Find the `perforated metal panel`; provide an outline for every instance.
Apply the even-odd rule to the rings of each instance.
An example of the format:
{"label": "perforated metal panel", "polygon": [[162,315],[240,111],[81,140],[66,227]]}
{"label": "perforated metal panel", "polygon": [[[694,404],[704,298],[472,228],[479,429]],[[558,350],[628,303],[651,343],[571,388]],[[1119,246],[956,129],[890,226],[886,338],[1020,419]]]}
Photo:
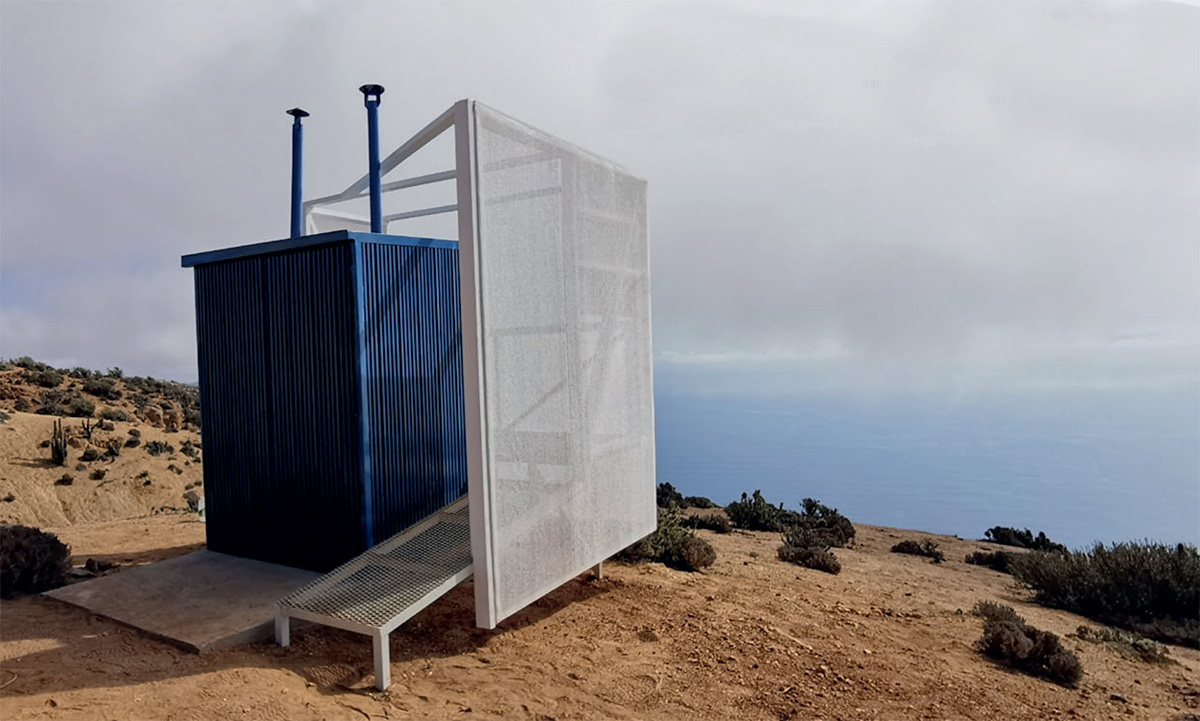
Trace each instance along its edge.
{"label": "perforated metal panel", "polygon": [[393,537],[280,600],[278,604],[285,613],[304,618],[315,616],[340,620],[358,626],[391,630],[402,620],[415,614],[437,596],[430,597],[435,590],[468,572],[471,566],[469,518],[465,498],[436,513],[412,528]]}
{"label": "perforated metal panel", "polygon": [[467,135],[474,148],[472,169],[475,203],[473,236],[460,239],[464,265],[464,288],[477,294],[475,313],[465,312],[464,341],[474,369],[479,424],[470,451],[479,454],[479,472],[471,483],[472,505],[483,517],[474,520],[478,624],[489,628],[577,574],[654,530],[656,521],[650,314],[649,254],[646,227],[646,183],[617,166],[475,102],[474,123]]}

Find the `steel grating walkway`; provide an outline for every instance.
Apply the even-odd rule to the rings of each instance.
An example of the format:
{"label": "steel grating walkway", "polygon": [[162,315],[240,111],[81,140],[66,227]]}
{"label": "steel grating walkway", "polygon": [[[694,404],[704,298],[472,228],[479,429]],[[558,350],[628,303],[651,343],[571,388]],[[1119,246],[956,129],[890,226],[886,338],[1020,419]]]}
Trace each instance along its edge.
{"label": "steel grating walkway", "polygon": [[391,632],[470,576],[472,572],[468,502],[465,496],[425,519],[278,601],[276,605],[276,642],[285,647],[290,643],[290,619],[295,618],[366,634],[373,638],[376,687],[384,691],[390,682],[389,636]]}

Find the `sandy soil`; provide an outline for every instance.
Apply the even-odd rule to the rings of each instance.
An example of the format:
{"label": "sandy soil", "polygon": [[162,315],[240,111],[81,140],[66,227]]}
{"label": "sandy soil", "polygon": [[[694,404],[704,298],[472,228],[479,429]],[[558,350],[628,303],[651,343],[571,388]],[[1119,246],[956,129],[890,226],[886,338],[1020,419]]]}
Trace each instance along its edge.
{"label": "sandy soil", "polygon": [[[190,487],[201,493],[202,474],[201,465],[181,452],[185,440],[200,446],[200,434],[190,430],[169,433],[146,422],[114,422],[112,431],[93,430],[90,440],[83,435],[81,419],[63,419],[63,426],[71,437],[65,466],[52,464],[49,449],[39,445],[51,437],[55,418],[13,411],[11,420],[0,425],[0,522],[46,527],[58,527],[182,511],[189,507],[184,495]],[[86,450],[102,453],[110,439],[120,443],[121,455],[111,459],[83,460]],[[149,441],[167,442],[176,452],[151,456],[145,449]],[[138,447],[124,447],[132,429],[140,435]],[[65,475],[72,477],[69,486],[55,483]],[[102,473],[102,479],[91,478]]]}
{"label": "sandy soil", "polygon": [[[773,556],[778,540],[772,533],[705,534],[719,551],[716,565],[705,573],[689,574],[654,565],[606,564],[605,580],[575,579],[491,632],[474,629],[470,583],[463,585],[392,635],[393,685],[385,694],[374,691],[368,639],[321,626],[300,628],[289,650],[265,643],[194,656],[72,607],[41,597],[0,603],[0,717],[7,719],[132,719],[583,718],[910,719],[1174,719],[1200,713],[1200,651],[1172,647],[1176,665],[1156,666],[1124,658],[1111,649],[1065,637],[1085,665],[1085,678],[1078,689],[1067,689],[1001,668],[972,650],[982,625],[968,610],[981,598],[1013,604],[1033,624],[1067,636],[1085,620],[1029,604],[1007,576],[961,562],[965,553],[989,544],[860,525],[857,548],[836,551],[844,570],[837,577],[781,563]],[[203,527],[189,516],[175,515],[58,528],[80,559],[96,555],[129,564],[149,561],[192,550],[203,541]],[[936,538],[951,561],[941,565],[887,551],[899,538]]]}

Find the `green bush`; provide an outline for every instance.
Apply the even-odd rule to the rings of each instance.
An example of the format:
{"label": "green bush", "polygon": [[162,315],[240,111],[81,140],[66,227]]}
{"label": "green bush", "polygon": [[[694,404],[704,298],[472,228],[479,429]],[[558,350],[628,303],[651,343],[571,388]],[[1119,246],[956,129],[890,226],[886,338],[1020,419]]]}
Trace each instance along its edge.
{"label": "green bush", "polygon": [[17,525],[0,525],[0,598],[12,598],[20,594],[38,593],[63,585],[69,568],[69,548],[54,535],[32,527]]}
{"label": "green bush", "polygon": [[669,483],[664,483],[657,484],[656,493],[656,503],[659,508],[668,508],[682,505],[683,496]]}
{"label": "green bush", "polygon": [[68,414],[73,417],[78,417],[82,418],[91,417],[95,411],[95,403],[81,397],[73,399],[68,407]]}
{"label": "green bush", "polygon": [[36,371],[43,371],[52,370],[51,366],[35,360],[27,356],[23,356],[12,361],[15,366],[29,370]]}
{"label": "green bush", "polygon": [[834,547],[843,547],[852,542],[856,534],[853,524],[836,509],[828,507],[811,498],[804,498],[801,513],[790,518],[785,516],[784,521],[794,523],[796,527],[807,530],[815,541],[814,545],[824,545]]}
{"label": "green bush", "polygon": [[113,401],[118,400],[122,397],[121,391],[117,388],[114,380],[110,378],[90,378],[83,381],[83,391],[103,400]]}
{"label": "green bush", "polygon": [[986,530],[985,535],[985,540],[1004,545],[1035,550],[1059,552],[1068,552],[1066,546],[1051,541],[1042,531],[1035,538],[1029,529],[1019,530],[1014,528],[997,526]]}
{"label": "green bush", "polygon": [[194,460],[198,460],[200,455],[198,446],[189,439],[181,443],[180,452],[181,454]]}
{"label": "green bush", "polygon": [[1118,629],[1103,627],[1096,629],[1080,625],[1075,635],[1082,640],[1091,643],[1104,645],[1115,650],[1123,656],[1143,661],[1148,663],[1165,664],[1174,663],[1165,647],[1139,635]]}
{"label": "green bush", "polygon": [[170,455],[175,452],[175,448],[170,443],[154,440],[146,443],[144,447],[147,453],[153,456],[157,456],[164,453]]}
{"label": "green bush", "polygon": [[821,547],[789,545],[785,543],[777,549],[778,558],[783,561],[832,574],[838,574],[841,569],[840,563],[830,549]]}
{"label": "green bush", "polygon": [[1030,626],[1012,607],[992,602],[979,602],[972,612],[984,619],[983,635],[978,643],[978,649],[983,653],[1008,665],[1031,675],[1043,677],[1068,687],[1074,687],[1083,675],[1082,666],[1074,653],[1062,646],[1060,638],[1056,634]]}
{"label": "green bush", "polygon": [[965,561],[968,564],[986,566],[1002,573],[1011,573],[1011,567],[1012,560],[1017,555],[1011,552],[1003,551],[987,552],[989,551],[976,551],[966,556]]}
{"label": "green bush", "polygon": [[783,530],[783,509],[772,505],[763,498],[760,490],[755,490],[749,498],[746,493],[742,493],[741,500],[732,502],[724,508],[729,519],[736,527],[748,530],[777,532]]}
{"label": "green bush", "polygon": [[100,374],[96,371],[94,371],[80,367],[75,367],[65,372],[70,377],[81,380],[85,380],[96,377]]}
{"label": "green bush", "polygon": [[132,422],[133,418],[123,410],[106,407],[101,413],[100,417],[105,420],[111,421],[128,422]]}
{"label": "green bush", "polygon": [[30,380],[34,383],[45,388],[54,388],[62,384],[64,378],[61,373],[53,369],[47,369],[40,371],[35,371],[30,376]]}
{"label": "green bush", "polygon": [[706,529],[721,534],[731,533],[732,529],[732,525],[728,518],[720,514],[701,515],[697,514],[691,514],[684,517],[683,523],[686,527],[694,529]]}
{"label": "green bush", "polygon": [[686,508],[694,508],[705,509],[718,508],[719,506],[710,499],[706,497],[696,496],[688,496],[682,498],[682,506]]}
{"label": "green bush", "polygon": [[656,531],[620,552],[616,557],[620,560],[633,563],[646,562],[660,562],[671,567],[687,571],[695,571],[711,565],[715,561],[716,555],[709,542],[695,536],[694,531],[683,526],[678,510],[674,508],[660,508],[658,512],[658,525]]}
{"label": "green bush", "polygon": [[1080,614],[1101,623],[1123,627],[1159,640],[1200,648],[1200,553],[1195,546],[1180,544],[1172,546],[1146,541],[1095,545],[1090,551],[1059,553],[1037,552],[1022,554],[1011,560],[1011,572],[1017,580],[1031,589],[1038,603]]}
{"label": "green bush", "polygon": [[913,540],[905,539],[894,545],[891,549],[891,553],[896,553],[921,556],[930,558],[932,563],[940,563],[944,562],[945,558],[944,554],[939,549],[937,543],[929,539],[920,542]]}

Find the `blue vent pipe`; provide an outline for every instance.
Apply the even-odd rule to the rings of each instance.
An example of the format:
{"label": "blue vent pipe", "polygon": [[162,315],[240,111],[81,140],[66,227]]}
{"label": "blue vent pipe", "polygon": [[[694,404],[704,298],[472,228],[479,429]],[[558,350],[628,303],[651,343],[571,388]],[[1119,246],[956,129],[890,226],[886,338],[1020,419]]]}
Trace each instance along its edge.
{"label": "blue vent pipe", "polygon": [[381,95],[384,91],[384,86],[373,84],[360,86],[360,90],[364,96],[364,103],[367,110],[368,122],[369,166],[370,213],[371,233],[382,233],[381,182],[380,173],[378,125],[378,110]]}
{"label": "blue vent pipe", "polygon": [[291,189],[291,222],[290,237],[295,238],[302,236],[302,163],[303,129],[301,119],[310,115],[301,108],[297,107],[285,112],[294,118],[292,129],[292,166]]}

